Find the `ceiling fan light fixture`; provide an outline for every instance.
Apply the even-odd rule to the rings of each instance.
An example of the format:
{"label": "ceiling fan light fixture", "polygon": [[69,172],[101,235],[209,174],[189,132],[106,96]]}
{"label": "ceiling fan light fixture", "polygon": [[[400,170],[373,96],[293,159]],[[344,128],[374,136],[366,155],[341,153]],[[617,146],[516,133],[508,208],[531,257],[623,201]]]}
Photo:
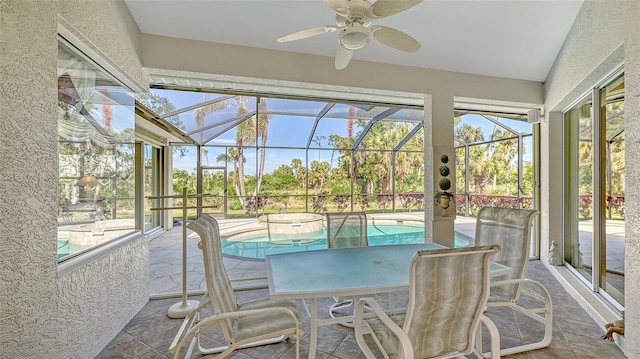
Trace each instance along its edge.
{"label": "ceiling fan light fixture", "polygon": [[351,27],[343,30],[340,34],[338,40],[341,46],[346,49],[354,51],[364,48],[368,44],[370,36],[370,33],[368,29],[360,27]]}
{"label": "ceiling fan light fixture", "polygon": [[420,48],[420,43],[406,33],[387,26],[373,25],[373,20],[383,17],[387,17],[406,10],[418,4],[424,0],[377,0],[373,3],[369,0],[321,0],[334,11],[336,25],[328,25],[311,28],[295,32],[277,39],[278,42],[286,42],[308,38],[330,32],[340,30],[337,39],[339,45],[335,57],[335,68],[339,70],[343,69],[349,64],[355,51],[365,48],[368,44],[371,38],[373,38],[384,45],[405,52],[417,52]]}

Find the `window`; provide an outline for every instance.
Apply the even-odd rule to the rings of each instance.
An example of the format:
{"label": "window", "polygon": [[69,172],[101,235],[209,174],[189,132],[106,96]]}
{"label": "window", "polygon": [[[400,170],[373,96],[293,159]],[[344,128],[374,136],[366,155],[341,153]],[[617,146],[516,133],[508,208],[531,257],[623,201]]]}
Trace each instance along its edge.
{"label": "window", "polygon": [[[165,117],[182,130],[185,136],[201,146],[200,150],[190,146],[181,146],[181,150],[173,153],[173,193],[181,193],[185,186],[188,194],[196,194],[200,184],[203,197],[202,204],[208,206],[205,212],[227,217],[241,217],[280,212],[314,212],[355,210],[384,212],[421,210],[424,205],[424,114],[422,106],[341,100],[321,98],[305,98],[252,93],[234,94],[178,89],[158,85],[150,90],[156,104],[163,103],[165,107],[156,109],[158,117]],[[144,104],[154,109],[153,100]],[[194,209],[188,216],[196,215]],[[182,216],[176,211],[173,216]]]}
{"label": "window", "polygon": [[515,114],[510,116],[458,110],[454,123],[454,137],[456,152],[456,187],[458,191],[458,199],[457,210],[464,215],[475,215],[480,208],[487,206],[522,208],[534,208],[534,190],[536,179],[534,172],[534,126]]}
{"label": "window", "polygon": [[[525,109],[519,109],[512,112],[492,112],[488,110],[472,110],[459,108],[455,110],[454,129],[454,143],[456,154],[456,211],[465,216],[475,216],[480,208],[487,206],[518,208],[537,209],[538,162],[537,148],[539,140],[537,125],[527,122]],[[533,230],[530,252],[530,258],[539,257],[539,224],[535,223]]]}
{"label": "window", "polygon": [[58,147],[59,169],[58,202],[58,260],[63,261],[135,231],[135,135],[134,99],[130,91],[113,78],[110,74],[60,36],[58,50]]}

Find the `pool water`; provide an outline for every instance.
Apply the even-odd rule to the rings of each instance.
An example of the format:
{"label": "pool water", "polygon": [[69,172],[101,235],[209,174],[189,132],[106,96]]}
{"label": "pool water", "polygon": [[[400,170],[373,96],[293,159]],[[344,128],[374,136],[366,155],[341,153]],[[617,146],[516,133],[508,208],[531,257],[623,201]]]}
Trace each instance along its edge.
{"label": "pool water", "polygon": [[58,239],[57,243],[58,245],[57,257],[58,261],[66,258],[88,248],[90,248],[93,246],[89,246],[75,245],[70,243],[68,239]]}
{"label": "pool water", "polygon": [[[271,238],[262,232],[251,237],[245,237],[241,240],[235,241],[223,241],[222,248],[224,254],[241,257],[261,259],[268,255],[282,253],[297,252],[326,249],[327,247],[326,233],[324,227],[320,232],[305,234],[303,239],[284,235],[271,235]],[[370,246],[382,245],[411,244],[424,243],[424,227],[401,225],[369,225],[367,229],[368,233],[368,242]],[[463,247],[468,245],[468,240],[458,233],[456,233],[455,242],[455,247]]]}

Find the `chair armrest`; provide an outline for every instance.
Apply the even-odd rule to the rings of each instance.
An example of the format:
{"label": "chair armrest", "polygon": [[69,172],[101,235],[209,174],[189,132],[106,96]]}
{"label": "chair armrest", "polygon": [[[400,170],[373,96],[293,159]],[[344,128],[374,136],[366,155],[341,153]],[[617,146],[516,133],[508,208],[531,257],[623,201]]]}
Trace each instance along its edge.
{"label": "chair armrest", "polygon": [[258,277],[254,277],[238,278],[230,279],[230,282],[235,282],[252,281],[262,280],[266,280],[269,278],[266,276],[260,276]]}
{"label": "chair armrest", "polygon": [[[265,276],[261,276],[259,277],[254,277],[240,278],[230,279],[230,283],[231,283],[234,291],[237,292],[251,290],[264,289],[268,288],[267,277]],[[256,284],[250,284],[235,286],[232,285],[235,283],[252,282],[255,281],[261,281]]]}
{"label": "chair armrest", "polygon": [[530,284],[538,288],[541,293],[531,291],[524,288],[519,291],[543,302],[551,306],[551,298],[550,294],[543,284],[538,281],[526,278],[519,278],[517,279],[505,280],[501,281],[491,282],[491,287],[496,286],[510,285],[517,284]]}
{"label": "chair armrest", "polygon": [[365,317],[364,308],[366,304],[371,309],[371,313],[367,313],[367,317],[371,317],[375,316],[379,318],[384,325],[398,338],[400,346],[399,350],[403,353],[397,356],[406,359],[413,359],[413,347],[407,334],[391,319],[380,305],[376,301],[371,298],[360,298],[355,309],[354,327],[357,332],[361,332],[364,324],[363,321]]}
{"label": "chair armrest", "polygon": [[525,283],[527,284],[531,284],[541,290],[542,294],[523,288],[522,293],[526,294],[530,296],[539,300],[547,302],[548,301],[550,305],[551,303],[551,298],[550,294],[547,289],[543,286],[543,284],[535,280],[527,279],[529,278],[524,278]]}

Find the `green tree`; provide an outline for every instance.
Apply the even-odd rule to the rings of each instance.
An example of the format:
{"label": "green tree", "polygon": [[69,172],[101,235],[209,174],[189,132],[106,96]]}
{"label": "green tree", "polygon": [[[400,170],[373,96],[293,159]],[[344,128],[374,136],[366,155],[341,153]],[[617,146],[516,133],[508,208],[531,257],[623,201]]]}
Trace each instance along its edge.
{"label": "green tree", "polygon": [[[170,100],[166,98],[149,91],[150,92],[136,93],[136,99],[147,107],[152,110],[157,114],[161,116],[165,114],[169,113],[175,110],[175,106],[173,104]],[[178,114],[168,117],[167,116],[166,120],[176,127],[185,130],[184,126]]]}
{"label": "green tree", "polygon": [[306,169],[302,164],[302,160],[297,158],[293,158],[291,162],[291,168],[296,179],[300,182],[301,186],[303,186],[306,184],[304,183],[306,176]]}
{"label": "green tree", "polygon": [[[149,92],[139,93],[136,95],[136,99],[160,116],[171,112],[175,110],[175,107],[171,101],[166,98],[153,93],[150,90]],[[166,118],[167,121],[176,127],[184,131],[185,128],[178,114]],[[186,156],[187,148],[183,146],[172,146],[173,153],[182,158]]]}
{"label": "green tree", "polygon": [[314,187],[317,193],[321,192],[325,182],[328,177],[329,173],[330,167],[329,163],[325,161],[312,161],[310,168],[309,177],[309,186]]}

